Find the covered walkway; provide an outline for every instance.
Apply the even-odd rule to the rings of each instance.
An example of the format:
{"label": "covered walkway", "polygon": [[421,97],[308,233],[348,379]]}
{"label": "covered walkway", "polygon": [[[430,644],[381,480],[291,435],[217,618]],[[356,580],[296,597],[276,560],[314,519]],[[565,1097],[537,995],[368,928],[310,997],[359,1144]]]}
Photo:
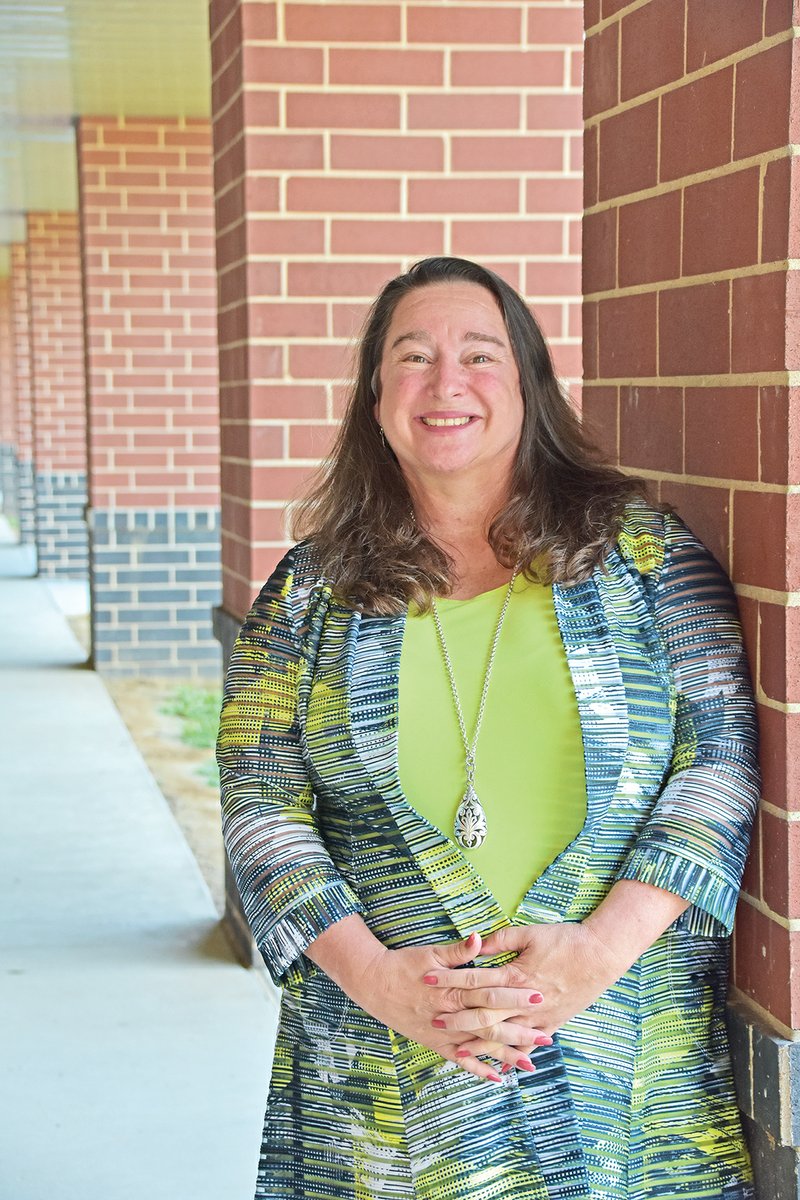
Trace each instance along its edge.
{"label": "covered walkway", "polygon": [[259,975],[235,964],[219,928],[214,906],[194,859],[99,677],[83,665],[83,655],[45,582],[31,577],[25,547],[0,544],[0,670],[2,835],[0,841],[0,1093],[4,1097],[0,1137],[0,1196],[21,1200],[251,1200],[275,1015],[275,998]]}

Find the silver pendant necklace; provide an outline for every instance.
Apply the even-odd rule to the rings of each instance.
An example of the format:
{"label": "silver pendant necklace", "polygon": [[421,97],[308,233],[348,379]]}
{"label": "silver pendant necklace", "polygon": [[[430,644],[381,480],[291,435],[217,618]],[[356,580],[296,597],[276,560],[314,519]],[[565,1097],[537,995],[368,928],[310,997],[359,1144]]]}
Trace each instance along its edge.
{"label": "silver pendant necklace", "polygon": [[497,623],[489,652],[472,742],[468,740],[462,707],[436,601],[432,599],[432,612],[438,639],[449,681],[465,755],[466,788],[457,809],[454,822],[454,838],[465,849],[475,849],[483,843],[487,834],[487,821],[485,812],[475,788],[476,751],[498,644],[515,581],[521,567],[518,562],[512,574]]}

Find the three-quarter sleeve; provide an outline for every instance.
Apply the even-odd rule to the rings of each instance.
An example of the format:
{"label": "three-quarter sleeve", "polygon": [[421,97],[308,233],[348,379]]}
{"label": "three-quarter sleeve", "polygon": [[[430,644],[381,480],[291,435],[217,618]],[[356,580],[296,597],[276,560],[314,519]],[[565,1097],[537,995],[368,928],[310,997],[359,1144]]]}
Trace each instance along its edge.
{"label": "three-quarter sleeve", "polygon": [[727,577],[713,557],[674,514],[666,514],[664,560],[652,592],[655,618],[676,690],[675,736],[670,772],[651,813],[618,877],[642,881],[683,896],[692,905],[681,919],[682,926],[697,934],[716,935],[731,931],[760,785],[757,757],[757,731],[750,677],[742,640],[735,597]]}
{"label": "three-quarter sleeve", "polygon": [[307,974],[311,964],[301,956],[310,943],[335,922],[362,909],[357,897],[336,868],[319,833],[314,813],[314,796],[304,760],[298,714],[298,685],[306,667],[294,604],[294,551],[289,552],[262,590],[242,628],[233,651],[226,679],[217,749],[221,780],[223,833],[232,868],[254,939],[275,983],[296,982]]}

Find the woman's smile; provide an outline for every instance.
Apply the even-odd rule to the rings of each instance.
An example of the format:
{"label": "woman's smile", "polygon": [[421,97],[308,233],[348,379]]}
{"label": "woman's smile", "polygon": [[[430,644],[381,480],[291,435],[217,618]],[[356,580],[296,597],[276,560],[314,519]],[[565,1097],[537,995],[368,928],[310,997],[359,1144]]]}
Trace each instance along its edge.
{"label": "woman's smile", "polygon": [[460,414],[440,413],[435,415],[423,414],[418,419],[427,427],[433,429],[459,429],[474,423],[478,418],[469,414]]}

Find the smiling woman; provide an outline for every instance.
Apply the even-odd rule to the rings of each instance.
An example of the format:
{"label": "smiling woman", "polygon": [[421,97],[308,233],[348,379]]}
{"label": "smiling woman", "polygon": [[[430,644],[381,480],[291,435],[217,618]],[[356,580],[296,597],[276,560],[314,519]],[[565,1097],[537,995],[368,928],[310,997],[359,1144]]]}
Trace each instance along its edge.
{"label": "smiling woman", "polygon": [[[645,495],[645,483],[607,466],[584,436],[578,418],[555,379],[549,347],[524,300],[496,274],[466,260],[432,257],[386,285],[369,314],[359,348],[357,377],[337,442],[308,498],[295,507],[293,529],[298,538],[312,534],[323,573],[347,595],[377,613],[399,613],[413,600],[425,612],[436,594],[458,596],[464,587],[476,554],[496,577],[498,563],[508,575],[519,557],[526,577],[577,580],[600,561],[621,520],[627,500]],[[475,471],[427,472],[427,485],[450,495],[448,513],[472,543],[460,553],[460,538],[428,536],[418,481],[426,469],[413,438],[412,422],[402,416],[414,387],[425,426],[454,414],[481,428],[468,431],[464,454],[475,453]],[[462,412],[435,394],[454,384],[457,389],[468,389],[473,407]],[[503,459],[492,463],[491,448],[499,445]],[[442,455],[449,454],[449,433],[443,432]],[[424,340],[413,346],[407,339],[415,335]],[[490,340],[477,344],[472,339],[483,334]],[[436,349],[434,338],[449,342]]]}
{"label": "smiling woman", "polygon": [[295,522],[302,537],[264,587],[241,631],[229,669],[218,744],[226,844],[255,939],[284,995],[256,1189],[258,1198],[473,1200],[751,1200],[750,1168],[739,1125],[724,1029],[727,946],[758,788],[752,696],[732,591],[721,569],[675,515],[648,504],[642,484],[599,461],[555,379],[547,346],[524,301],[496,275],[464,259],[427,259],[386,286],[372,308],[360,345],[358,374],[337,446]]}
{"label": "smiling woman", "polygon": [[[478,497],[498,512],[504,500],[522,430],[524,412],[518,370],[500,308],[491,293],[471,282],[451,281],[411,291],[400,300],[393,313],[377,378],[375,415],[396,458],[407,485],[419,519],[424,523],[425,495],[432,488],[439,502],[453,501],[459,513],[472,523],[472,511],[465,512],[464,498],[469,498],[469,511]],[[486,590],[476,577],[477,591]]]}

